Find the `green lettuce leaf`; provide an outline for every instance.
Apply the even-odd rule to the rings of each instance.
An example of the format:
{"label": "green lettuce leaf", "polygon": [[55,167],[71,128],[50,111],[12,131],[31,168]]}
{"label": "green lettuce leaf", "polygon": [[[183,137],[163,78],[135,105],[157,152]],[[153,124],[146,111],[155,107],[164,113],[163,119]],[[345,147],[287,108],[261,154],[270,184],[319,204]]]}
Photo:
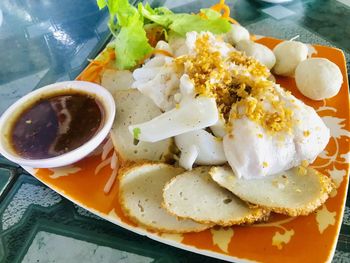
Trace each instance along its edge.
{"label": "green lettuce leaf", "polygon": [[221,18],[209,19],[211,18],[206,19],[196,15],[183,14],[180,18],[180,16],[175,19],[174,20],[169,27],[173,31],[181,35],[184,35],[188,32],[194,31],[198,32],[205,31],[209,31],[215,34],[220,34],[228,32],[231,28],[230,23],[225,19]]}
{"label": "green lettuce leaf", "polygon": [[149,45],[143,25],[144,25],[143,17],[134,6],[129,4],[128,0],[97,0],[98,8],[103,8],[107,6],[110,14],[109,27],[115,37],[114,44],[116,55],[116,64],[119,69],[129,69],[133,67],[145,56],[152,51],[152,47]]}
{"label": "green lettuce leaf", "polygon": [[123,69],[129,69],[133,67],[145,56],[152,51],[152,47],[149,45],[146,33],[143,27],[143,22],[139,21],[135,21],[135,22],[125,27],[122,27],[120,31],[115,40],[116,62],[118,68]]}
{"label": "green lettuce leaf", "polygon": [[226,19],[222,18],[220,13],[214,10],[210,9],[201,9],[201,12],[205,14],[206,18],[197,15],[181,13],[177,14],[172,13],[171,11],[163,7],[162,9],[153,9],[148,5],[144,6],[140,3],[138,7],[139,12],[146,18],[164,27],[173,31],[182,36],[184,36],[187,32],[194,31],[198,32],[205,31],[209,31],[215,34],[219,34],[228,32],[231,28],[230,23]]}
{"label": "green lettuce leaf", "polygon": [[129,4],[128,0],[96,0],[97,4],[100,9],[107,7],[109,11],[110,16],[108,24],[111,31],[115,37],[114,45],[116,53],[116,64],[119,69],[128,69],[132,68],[144,57],[152,51],[152,48],[148,42],[144,26],[146,24],[154,25],[155,24],[162,26],[165,30],[165,36],[169,33],[173,35],[177,35],[184,36],[187,32],[194,31],[209,31],[215,34],[219,34],[227,32],[231,29],[230,23],[226,19],[222,18],[220,13],[211,9],[201,9],[201,13],[205,14],[205,18],[201,16],[183,13],[177,14],[165,7],[152,8],[149,4],[143,5],[140,3],[137,8]]}
{"label": "green lettuce leaf", "polygon": [[168,28],[172,21],[174,15],[170,10],[165,7],[158,8],[152,9],[150,5],[147,3],[144,7],[140,2],[138,6],[139,13],[143,15],[144,17],[153,22],[166,28]]}
{"label": "green lettuce leaf", "polygon": [[107,5],[106,0],[97,0],[97,4],[100,10],[102,9]]}

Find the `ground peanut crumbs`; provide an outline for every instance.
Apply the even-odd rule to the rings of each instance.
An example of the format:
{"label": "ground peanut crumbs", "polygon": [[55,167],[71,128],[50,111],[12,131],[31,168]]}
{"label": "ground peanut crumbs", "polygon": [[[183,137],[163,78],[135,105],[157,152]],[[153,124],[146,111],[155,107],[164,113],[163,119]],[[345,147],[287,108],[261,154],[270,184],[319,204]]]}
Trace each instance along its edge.
{"label": "ground peanut crumbs", "polygon": [[[227,124],[229,119],[237,119],[245,116],[256,122],[269,131],[290,131],[292,124],[292,118],[293,112],[285,107],[280,100],[276,100],[277,95],[274,87],[275,83],[267,79],[270,75],[269,70],[263,65],[252,57],[249,57],[238,51],[233,51],[225,58],[217,51],[213,51],[209,41],[209,34],[203,34],[197,38],[195,45],[196,54],[185,55],[175,59],[175,63],[179,66],[184,67],[186,72],[194,83],[196,95],[199,96],[215,97],[219,111],[225,119]],[[269,112],[264,108],[267,101],[271,106]]]}

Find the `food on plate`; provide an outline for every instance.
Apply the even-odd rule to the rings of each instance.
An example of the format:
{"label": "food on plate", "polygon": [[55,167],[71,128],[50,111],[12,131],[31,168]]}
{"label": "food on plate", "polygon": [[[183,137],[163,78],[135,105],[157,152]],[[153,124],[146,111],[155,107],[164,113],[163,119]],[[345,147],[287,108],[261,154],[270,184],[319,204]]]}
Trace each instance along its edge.
{"label": "food on plate", "polygon": [[[220,11],[224,1],[210,9],[201,9],[199,14],[176,14],[164,7],[156,8],[140,4],[137,9],[123,0],[100,2],[101,7],[107,5],[111,14],[110,27],[116,38],[109,47],[114,47],[116,54],[116,67],[127,84],[115,85],[118,79],[112,71],[105,72],[104,78],[107,88],[113,89],[118,111],[112,134],[115,150],[121,160],[119,175],[120,202],[125,212],[131,219],[152,230],[178,233],[203,230],[216,224],[224,226],[249,223],[266,219],[270,211],[294,216],[309,214],[326,201],[333,185],[330,179],[307,166],[325,149],[331,133],[314,109],[306,105],[278,84],[269,69],[282,76],[293,76],[297,65],[307,58],[310,48],[305,44],[294,41],[285,41],[275,47],[274,51],[250,40],[249,32],[242,26],[230,23],[228,7]],[[121,90],[128,86],[132,89]],[[166,210],[160,207],[162,202]],[[133,83],[129,82],[132,75]]]}
{"label": "food on plate", "polygon": [[325,202],[334,186],[330,178],[316,171],[315,169],[302,167],[291,169],[263,179],[255,179],[247,180],[236,176],[229,167],[213,167],[209,172],[213,180],[223,187],[227,189],[243,200],[255,205],[268,209],[274,212],[285,214],[291,216],[307,215],[316,209]]}
{"label": "food on plate", "polygon": [[121,162],[142,160],[159,161],[165,161],[169,157],[173,143],[173,139],[167,139],[153,143],[141,141],[135,142],[133,134],[130,134],[128,128],[130,124],[147,121],[161,114],[161,110],[147,97],[142,94],[137,90],[130,90],[117,91],[114,96],[117,107],[116,117],[117,117],[114,123],[110,134],[116,151],[117,151],[120,163]]}
{"label": "food on plate", "polygon": [[13,121],[8,130],[3,133],[8,134],[13,149],[19,156],[30,159],[44,159],[58,156],[71,151],[79,147],[91,139],[100,129],[103,123],[104,113],[100,100],[89,94],[72,90],[59,93],[46,94],[31,101],[20,110],[16,114]]}
{"label": "food on plate", "polygon": [[222,226],[226,226],[256,222],[268,218],[269,210],[265,210],[260,208],[249,208],[249,206],[234,195],[229,191],[221,187],[210,178],[209,172],[210,166],[201,166],[189,171],[178,175],[170,180],[165,186],[163,191],[164,207],[172,214],[181,218],[189,219],[206,224],[217,224]]}
{"label": "food on plate", "polygon": [[274,73],[278,75],[285,76],[294,77],[295,70],[299,63],[307,58],[309,52],[309,48],[306,44],[296,41],[285,41],[278,44],[273,50],[273,54],[274,52],[276,58],[276,62],[273,68]]}
{"label": "food on plate", "polygon": [[[189,54],[172,59],[171,66],[167,65],[159,66],[167,69],[171,68],[176,69],[176,75],[181,75],[178,86],[172,93],[174,103],[178,102],[174,107],[148,122],[130,125],[129,129],[132,134],[137,128],[139,132],[136,140],[153,142],[176,136],[175,139],[185,133],[207,128],[221,124],[226,131],[223,135],[222,143],[226,159],[238,177],[251,178],[274,174],[295,167],[305,160],[311,163],[324,148],[327,144],[329,139],[329,130],[325,125],[314,109],[306,105],[275,83],[269,80],[270,73],[267,67],[256,60],[236,50],[221,39],[208,32],[197,33],[189,32],[186,36],[186,43]],[[192,167],[191,163],[195,162],[196,148],[189,144],[187,148],[181,145],[180,165],[187,169]],[[148,95],[155,99],[154,93],[160,94],[159,89],[167,87],[162,85]],[[138,69],[138,75],[143,71],[148,72],[149,68],[147,65]],[[217,160],[213,159],[204,163],[208,165],[214,165]],[[167,93],[162,93],[163,98],[168,100],[171,96]],[[148,62],[159,59],[155,57]],[[163,75],[165,80],[167,75]]]}
{"label": "food on plate", "polygon": [[194,31],[200,32],[203,31],[209,31],[218,34],[223,34],[228,32],[231,28],[229,20],[229,12],[223,18],[219,12],[209,8],[205,8],[201,9],[201,13],[196,15],[184,13],[177,14],[165,7],[151,8],[150,4],[142,5],[140,2],[137,8],[129,4],[127,0],[112,0],[108,1],[96,1],[100,9],[107,7],[110,14],[109,27],[113,35],[115,35],[115,39],[109,47],[114,47],[116,55],[116,65],[118,69],[130,69],[138,65],[138,63],[153,51],[153,49],[149,42],[150,37],[147,39],[147,33],[145,28],[157,28],[161,27],[164,37],[172,35],[184,36],[187,32]]}
{"label": "food on plate", "polygon": [[223,144],[226,157],[236,176],[240,178],[243,177],[248,179],[262,177],[278,173],[299,165],[304,161],[312,163],[323,150],[326,146],[330,137],[330,131],[313,108],[306,105],[292,95],[281,88],[277,84],[274,87],[273,99],[269,101],[265,96],[262,97],[264,101],[259,105],[255,100],[251,99],[253,105],[250,106],[248,101],[248,107],[259,107],[266,108],[272,105],[279,105],[280,113],[276,115],[276,110],[270,115],[261,123],[256,121],[256,116],[259,112],[251,114],[253,118],[246,116],[230,120],[232,127],[223,140]]}
{"label": "food on plate", "polygon": [[[166,56],[160,54],[156,54],[154,58],[145,63],[142,68],[137,69],[133,72],[133,76],[135,80],[133,84],[133,88],[135,88],[145,95],[151,98],[156,105],[163,110],[166,111],[173,108],[175,104],[173,97],[174,93],[179,85],[179,77],[176,70],[172,57]],[[165,45],[169,48],[168,44]]]}
{"label": "food on plate", "polygon": [[129,127],[130,133],[134,134],[138,131],[138,135],[134,138],[141,141],[155,142],[176,136],[177,135],[207,127],[216,123],[218,119],[218,114],[216,106],[215,99],[202,97],[195,99],[192,101],[188,101],[180,104],[179,108],[175,108],[160,115],[147,122],[131,125]]}
{"label": "food on plate", "polygon": [[204,130],[200,129],[195,131],[185,133],[175,136],[175,143],[178,148],[181,152],[181,156],[179,160],[179,165],[184,168],[188,170],[192,169],[193,164],[204,165],[212,165],[214,164],[218,165],[223,164],[227,162],[223,147],[222,140],[216,137],[210,133]]}
{"label": "food on plate", "polygon": [[126,214],[134,221],[150,229],[163,232],[181,233],[190,232],[196,232],[204,230],[210,227],[212,225],[197,223],[189,219],[180,220],[166,211],[162,206],[163,199],[162,196],[162,192],[164,187],[167,182],[177,175],[183,172],[183,169],[174,167],[170,165],[159,163],[146,163],[132,167],[125,171],[122,171],[119,180],[120,188],[119,199],[122,207]]}
{"label": "food on plate", "polygon": [[236,44],[235,48],[240,51],[244,52],[247,56],[253,57],[268,68],[270,70],[275,65],[276,61],[276,59],[274,53],[270,49],[263,45],[250,40],[241,40]]}
{"label": "food on plate", "polygon": [[103,73],[101,80],[101,86],[102,86],[108,90],[113,95],[114,95],[116,91],[130,89],[134,81],[131,71],[127,70],[106,69]]}
{"label": "food on plate", "polygon": [[250,39],[250,35],[247,29],[242,26],[238,24],[232,24],[231,26],[231,30],[224,35],[225,41],[229,43],[234,46],[241,41]]}
{"label": "food on plate", "polygon": [[320,100],[330,98],[336,95],[339,91],[343,82],[342,74],[338,66],[332,62],[327,59],[323,58],[310,58],[301,62],[297,67],[295,73],[295,79],[297,87],[302,94],[311,99],[316,100]]}

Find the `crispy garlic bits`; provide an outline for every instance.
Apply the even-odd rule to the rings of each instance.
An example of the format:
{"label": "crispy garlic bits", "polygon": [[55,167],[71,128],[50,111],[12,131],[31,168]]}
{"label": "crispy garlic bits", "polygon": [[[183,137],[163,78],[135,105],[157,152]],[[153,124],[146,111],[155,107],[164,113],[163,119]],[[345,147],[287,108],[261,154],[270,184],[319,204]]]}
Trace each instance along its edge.
{"label": "crispy garlic bits", "polygon": [[[220,112],[227,122],[230,118],[237,119],[245,116],[261,125],[267,130],[274,131],[289,130],[292,124],[292,112],[288,109],[283,107],[283,103],[275,100],[276,96],[273,82],[267,79],[270,75],[269,69],[253,58],[246,56],[242,53],[233,49],[227,54],[223,54],[218,50],[214,52],[211,43],[215,41],[214,36],[204,33],[199,36],[195,43],[195,52],[190,54],[179,57],[174,61],[180,66],[184,65],[185,69],[190,78],[194,82],[195,90],[197,95],[215,98]],[[267,100],[272,108],[266,111],[265,105]]]}
{"label": "crispy garlic bits", "polygon": [[226,127],[226,132],[223,136],[223,146],[226,159],[237,176],[249,179],[272,175],[299,165],[304,161],[312,163],[327,144],[329,139],[329,130],[324,124],[313,108],[309,107],[274,82],[268,79],[270,75],[268,68],[256,60],[232,48],[227,47],[227,43],[209,33],[189,33],[186,39],[193,43],[193,47],[189,46],[189,54],[176,58],[175,62],[179,67],[183,67],[184,72],[194,84],[195,93],[198,98],[205,97],[215,98],[220,117],[221,125]]}

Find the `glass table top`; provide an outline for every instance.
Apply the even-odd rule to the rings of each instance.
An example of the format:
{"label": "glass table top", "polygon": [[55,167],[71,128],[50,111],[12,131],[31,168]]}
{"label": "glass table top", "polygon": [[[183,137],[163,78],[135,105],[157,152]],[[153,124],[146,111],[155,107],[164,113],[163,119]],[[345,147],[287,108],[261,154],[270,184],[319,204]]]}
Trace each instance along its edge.
{"label": "glass table top", "polygon": [[[0,157],[0,262],[220,262],[218,260],[195,254],[171,247],[132,233],[99,218],[60,196],[23,171],[19,166]],[[108,14],[105,10],[99,11],[94,0],[36,0],[1,0],[0,8],[0,114],[15,101],[32,90],[54,82],[73,79],[86,67],[88,60],[94,58],[111,38],[107,25]],[[251,32],[257,35],[265,35],[288,40],[298,35],[300,41],[337,47],[343,50],[347,60],[348,70],[350,66],[350,0],[297,0],[275,5],[261,1],[247,0],[231,0],[226,2],[232,9],[231,15]],[[347,206],[335,256],[332,262],[350,262],[350,200],[348,196]],[[162,0],[149,1],[154,6],[164,5],[176,12],[198,12],[199,8],[211,6],[218,1]]]}

